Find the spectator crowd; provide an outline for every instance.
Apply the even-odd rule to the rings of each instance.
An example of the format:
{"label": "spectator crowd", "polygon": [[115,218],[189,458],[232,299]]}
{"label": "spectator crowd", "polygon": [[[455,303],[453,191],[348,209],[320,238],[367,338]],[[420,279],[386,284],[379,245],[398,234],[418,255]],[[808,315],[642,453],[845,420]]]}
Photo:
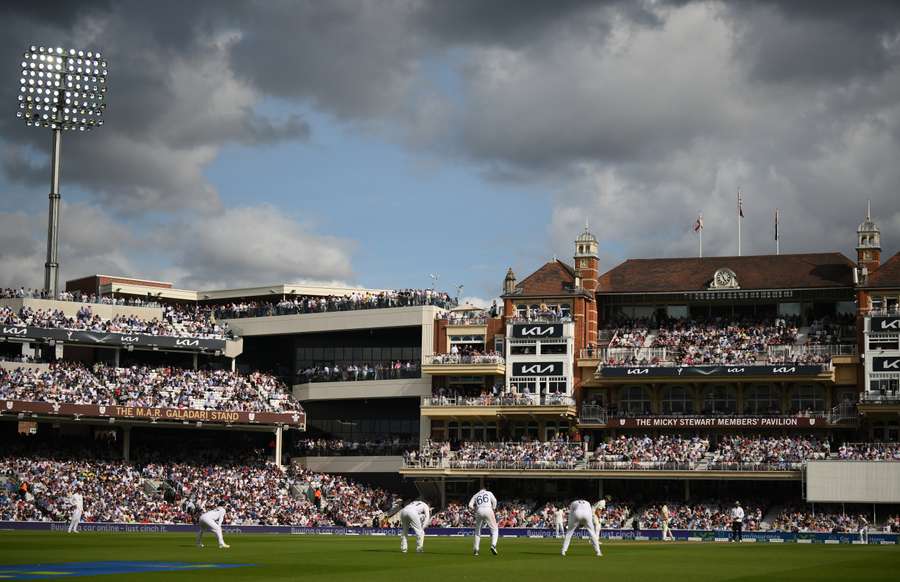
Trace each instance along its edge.
{"label": "spectator crowd", "polygon": [[289,412],[300,409],[299,404],[290,397],[284,384],[275,377],[264,373],[239,374],[222,370],[184,370],[170,367],[154,368],[137,366],[118,368],[97,364],[91,368],[75,363],[54,363],[47,369],[20,368],[12,370],[0,369],[0,399],[75,404],[110,405],[258,412]]}
{"label": "spectator crowd", "polygon": [[0,325],[29,327],[110,333],[137,334],[208,339],[224,339],[231,336],[227,324],[214,321],[205,309],[178,305],[167,305],[162,308],[162,318],[146,320],[134,315],[120,315],[107,319],[93,313],[90,305],[82,305],[74,317],[68,317],[62,310],[52,309],[34,309],[26,305],[17,311],[8,307],[0,307]]}
{"label": "spectator crowd", "polygon": [[84,496],[84,520],[88,522],[163,523],[192,523],[198,513],[190,508],[226,507],[228,523],[236,525],[357,526],[381,525],[382,519],[401,502],[398,496],[383,489],[358,483],[343,476],[311,472],[300,468],[284,469],[256,458],[237,456],[211,463],[196,459],[165,463],[152,461],[141,463],[73,456],[60,457],[49,451],[36,455],[11,455],[0,457],[0,519],[18,521],[65,521],[71,512],[67,498],[77,491]]}
{"label": "spectator crowd", "polygon": [[315,313],[385,308],[431,305],[447,309],[455,307],[457,303],[449,294],[431,289],[405,289],[375,292],[360,290],[341,296],[316,297],[312,296],[294,297],[285,297],[278,301],[245,301],[235,302],[215,307],[215,315],[220,318],[236,318]]}

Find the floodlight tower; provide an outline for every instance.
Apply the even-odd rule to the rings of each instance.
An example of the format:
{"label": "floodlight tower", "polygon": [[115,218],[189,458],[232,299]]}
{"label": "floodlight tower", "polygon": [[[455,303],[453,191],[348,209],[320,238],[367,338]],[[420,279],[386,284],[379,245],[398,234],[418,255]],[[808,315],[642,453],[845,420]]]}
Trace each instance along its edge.
{"label": "floodlight tower", "polygon": [[24,120],[29,127],[51,128],[52,133],[47,255],[45,266],[45,290],[55,298],[59,295],[58,278],[59,271],[58,252],[60,197],[59,189],[60,145],[62,131],[86,131],[103,125],[103,113],[106,107],[105,98],[107,90],[107,64],[99,52],[38,46],[31,46],[24,54],[20,82],[19,103],[17,117]]}

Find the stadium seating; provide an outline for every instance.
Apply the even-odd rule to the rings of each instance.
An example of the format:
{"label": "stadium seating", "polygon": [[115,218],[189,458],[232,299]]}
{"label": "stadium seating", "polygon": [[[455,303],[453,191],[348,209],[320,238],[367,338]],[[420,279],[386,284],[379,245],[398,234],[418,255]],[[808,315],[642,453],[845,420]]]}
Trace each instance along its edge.
{"label": "stadium seating", "polygon": [[0,370],[0,399],[49,402],[65,404],[122,405],[136,406],[258,412],[285,412],[300,410],[299,404],[290,397],[284,384],[273,376],[261,373],[253,373],[246,376],[222,370],[184,370],[166,367],[162,368],[140,367],[115,368],[98,364],[91,369],[76,363],[54,363],[46,370],[32,369]]}

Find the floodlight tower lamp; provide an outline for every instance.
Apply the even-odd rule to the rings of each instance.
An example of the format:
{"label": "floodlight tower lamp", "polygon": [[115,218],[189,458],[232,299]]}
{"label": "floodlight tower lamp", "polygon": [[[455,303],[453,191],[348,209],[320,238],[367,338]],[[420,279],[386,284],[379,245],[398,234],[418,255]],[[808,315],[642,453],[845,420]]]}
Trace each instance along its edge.
{"label": "floodlight tower lamp", "polygon": [[61,136],[62,131],[87,131],[103,125],[103,114],[106,108],[107,79],[108,67],[100,52],[39,46],[32,45],[22,56],[17,116],[30,127],[50,128],[52,132],[47,257],[45,265],[45,290],[58,297],[58,245],[60,196],[59,183]]}

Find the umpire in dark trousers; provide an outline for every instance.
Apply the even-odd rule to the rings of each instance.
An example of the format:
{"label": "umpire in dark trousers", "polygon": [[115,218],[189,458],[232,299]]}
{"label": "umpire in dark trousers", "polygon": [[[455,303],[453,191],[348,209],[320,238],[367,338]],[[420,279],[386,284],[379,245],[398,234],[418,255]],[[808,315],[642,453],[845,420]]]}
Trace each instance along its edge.
{"label": "umpire in dark trousers", "polygon": [[739,501],[736,501],[734,506],[731,511],[732,527],[731,543],[742,541],[742,532],[745,515],[744,511]]}

